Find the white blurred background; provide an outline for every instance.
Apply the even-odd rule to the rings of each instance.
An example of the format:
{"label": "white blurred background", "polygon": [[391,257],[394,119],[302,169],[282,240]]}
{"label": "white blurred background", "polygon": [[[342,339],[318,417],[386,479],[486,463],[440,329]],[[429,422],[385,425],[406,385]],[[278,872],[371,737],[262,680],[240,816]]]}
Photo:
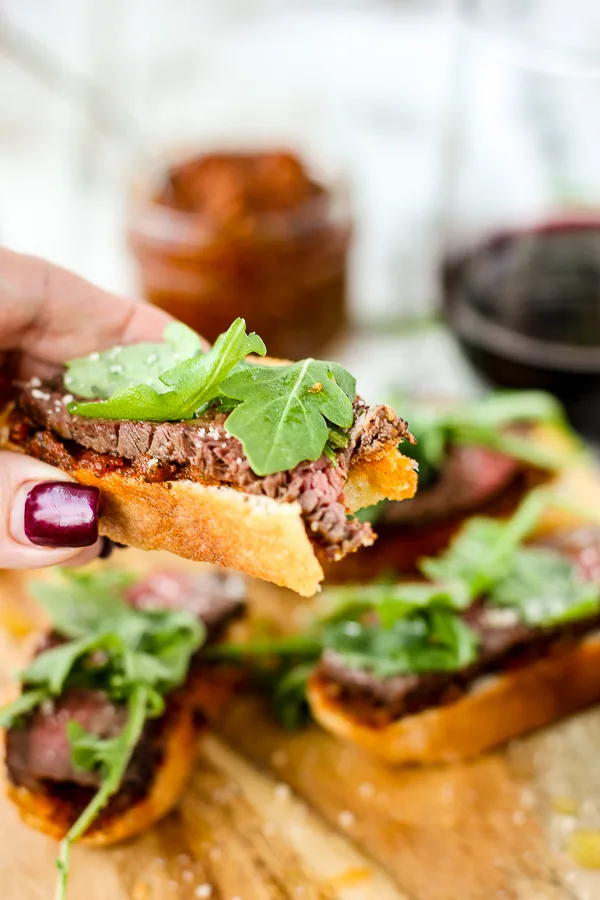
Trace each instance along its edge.
{"label": "white blurred background", "polygon": [[[283,142],[328,157],[347,174],[353,190],[356,232],[351,271],[350,308],[361,335],[346,349],[358,374],[376,384],[416,382],[443,393],[475,389],[478,385],[443,329],[429,328],[416,339],[410,323],[430,318],[439,301],[438,270],[442,229],[452,178],[452,132],[447,126],[457,113],[457,63],[461,60],[452,0],[0,0],[0,243],[47,257],[112,290],[136,294],[137,287],[126,243],[124,210],[128,187],[143,158],[184,141],[200,146],[220,140]],[[480,92],[485,115],[485,154],[493,156],[501,177],[483,178],[484,190],[473,180],[477,201],[485,211],[490,197],[518,201],[534,183],[538,169],[535,143],[505,102],[505,86],[482,73]]]}
{"label": "white blurred background", "polygon": [[325,153],[349,174],[354,190],[359,225],[354,269],[353,302],[357,316],[372,319],[415,311],[432,300],[435,287],[425,260],[434,242],[440,193],[442,127],[448,96],[451,39],[447,0],[362,0],[55,0],[3,0],[0,45],[0,240],[10,246],[48,256],[113,289],[134,290],[123,235],[122,206],[129,179],[141,157],[176,142],[224,137],[263,138],[290,142]]}

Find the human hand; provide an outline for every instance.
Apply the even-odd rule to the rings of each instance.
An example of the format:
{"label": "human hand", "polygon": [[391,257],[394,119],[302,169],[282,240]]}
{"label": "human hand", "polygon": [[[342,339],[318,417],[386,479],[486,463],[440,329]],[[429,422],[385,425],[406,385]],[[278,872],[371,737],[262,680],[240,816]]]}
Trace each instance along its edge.
{"label": "human hand", "polygon": [[[3,400],[2,393],[14,378],[49,377],[59,371],[64,361],[115,345],[147,340],[160,340],[170,317],[161,310],[106,293],[75,275],[39,259],[0,249],[0,410]],[[106,543],[98,537],[99,489],[79,485],[66,473],[27,456],[0,450],[0,568],[34,568],[58,564],[79,564],[107,551]]]}

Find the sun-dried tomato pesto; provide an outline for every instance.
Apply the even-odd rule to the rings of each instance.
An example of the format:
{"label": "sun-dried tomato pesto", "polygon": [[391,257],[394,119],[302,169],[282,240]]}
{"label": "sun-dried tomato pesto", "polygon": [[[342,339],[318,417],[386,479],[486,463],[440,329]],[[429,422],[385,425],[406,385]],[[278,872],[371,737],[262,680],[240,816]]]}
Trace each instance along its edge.
{"label": "sun-dried tomato pesto", "polygon": [[261,333],[272,355],[295,359],[316,355],[344,330],[346,322],[346,266],[351,231],[346,198],[339,184],[331,187],[319,182],[296,156],[288,152],[213,153],[189,158],[162,171],[157,179],[140,185],[135,195],[130,224],[130,242],[138,264],[142,286],[148,301],[164,308],[212,341],[240,314],[246,319],[249,329]]}

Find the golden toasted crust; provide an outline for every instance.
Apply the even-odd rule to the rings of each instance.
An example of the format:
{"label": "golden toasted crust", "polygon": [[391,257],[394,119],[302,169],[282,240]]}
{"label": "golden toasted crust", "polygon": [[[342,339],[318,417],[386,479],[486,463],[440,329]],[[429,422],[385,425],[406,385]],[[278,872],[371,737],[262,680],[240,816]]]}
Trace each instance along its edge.
{"label": "golden toasted crust", "polygon": [[309,703],[315,719],[325,728],[340,738],[350,741],[389,763],[398,764],[414,763],[423,764],[446,762],[474,756],[524,733],[551,723],[584,708],[600,699],[600,637],[594,636],[578,643],[572,648],[516,670],[486,679],[456,702],[402,718],[382,728],[370,727],[357,720],[337,698],[329,683],[316,676],[312,678],[308,690]]}
{"label": "golden toasted crust", "polygon": [[397,501],[413,497],[417,488],[417,473],[413,460],[399,453],[395,443],[387,443],[379,452],[365,457],[360,457],[350,470],[344,492],[347,507],[350,513],[374,505],[385,499]]}
{"label": "golden toasted crust", "polygon": [[310,596],[316,592],[323,573],[305,529],[298,504],[282,504],[268,498],[251,496],[227,487],[206,486],[188,481],[148,484],[140,478],[122,476],[113,473],[97,478],[90,470],[80,469],[71,473],[80,483],[98,486],[101,491],[101,508],[100,531],[115,541],[143,549],[163,549],[187,558],[238,569],[252,576],[288,587],[305,596]]}
{"label": "golden toasted crust", "polygon": [[[189,481],[150,483],[134,475],[123,476],[116,471],[100,476],[84,467],[69,472],[80,483],[96,486],[101,490],[100,532],[115,541],[142,549],[163,549],[183,557],[237,569],[250,575],[291,589],[304,596],[311,596],[318,590],[324,574],[304,525],[299,504],[278,502],[269,498],[249,495],[231,488],[203,485]],[[399,498],[414,496],[417,480],[412,461],[401,455],[393,441],[374,454],[351,467],[345,491],[350,510],[354,510],[387,497]],[[21,448],[11,443],[0,419],[0,448],[23,452]]]}
{"label": "golden toasted crust", "polygon": [[[164,738],[164,756],[146,796],[124,811],[118,809],[112,814],[109,807],[79,842],[91,846],[103,846],[123,841],[147,829],[165,815],[176,803],[188,777],[195,757],[196,739],[196,729],[194,725],[194,706],[189,703],[179,703],[171,713]],[[26,824],[58,840],[64,837],[80,810],[74,810],[71,802],[60,798],[59,792],[33,791],[9,784],[7,793],[18,809],[21,817]]]}

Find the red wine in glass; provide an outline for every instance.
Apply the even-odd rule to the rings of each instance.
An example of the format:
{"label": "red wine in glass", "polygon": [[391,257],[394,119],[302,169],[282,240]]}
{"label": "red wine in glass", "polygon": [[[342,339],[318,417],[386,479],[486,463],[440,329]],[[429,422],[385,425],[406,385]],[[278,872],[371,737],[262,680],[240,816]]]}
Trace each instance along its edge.
{"label": "red wine in glass", "polygon": [[563,403],[574,426],[589,438],[600,438],[600,213],[596,219],[567,219],[552,221],[527,229],[498,232],[467,253],[446,259],[442,271],[445,313],[449,324],[467,357],[481,375],[495,386],[546,390],[556,395]]}

